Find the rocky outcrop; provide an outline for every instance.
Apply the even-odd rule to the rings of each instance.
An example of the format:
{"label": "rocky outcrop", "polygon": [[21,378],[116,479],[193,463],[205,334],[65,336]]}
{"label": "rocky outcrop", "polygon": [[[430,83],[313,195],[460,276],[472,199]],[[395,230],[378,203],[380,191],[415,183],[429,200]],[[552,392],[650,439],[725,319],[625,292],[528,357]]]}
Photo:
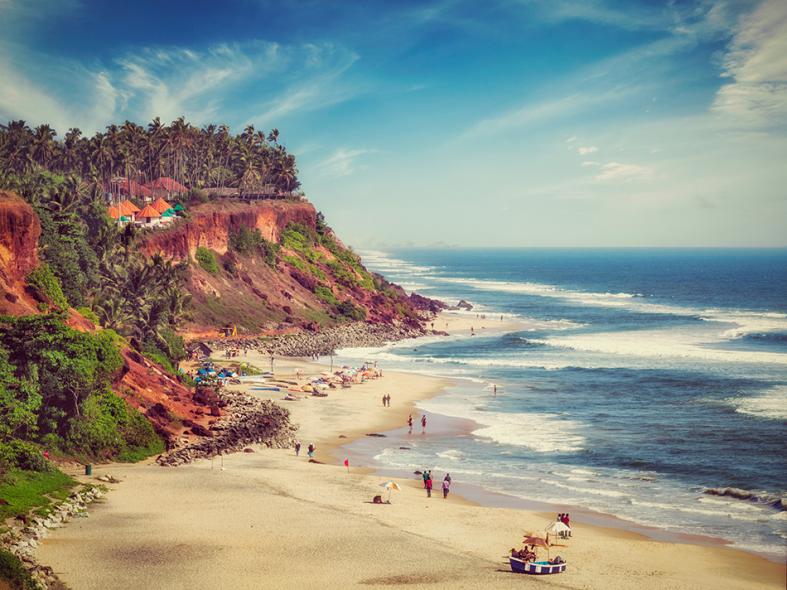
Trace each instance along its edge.
{"label": "rocky outcrop", "polygon": [[226,253],[228,249],[229,235],[242,227],[257,228],[265,239],[272,242],[278,242],[281,233],[290,222],[299,223],[314,230],[316,223],[316,210],[311,203],[304,201],[264,201],[242,202],[221,200],[192,208],[189,213],[189,218],[179,222],[170,228],[152,232],[143,242],[143,250],[149,254],[161,253],[164,257],[181,260],[192,256],[198,247],[206,247],[220,254]]}
{"label": "rocky outcrop", "polygon": [[290,423],[288,410],[269,400],[261,400],[240,392],[224,391],[218,394],[225,415],[211,424],[200,440],[179,447],[157,458],[157,463],[162,466],[177,466],[196,460],[244,450],[248,444],[262,444],[274,448],[284,448],[292,445],[296,427]]}
{"label": "rocky outcrop", "polygon": [[37,245],[41,230],[39,221],[31,206],[15,193],[0,190],[0,314],[20,315],[37,312],[36,302],[25,290],[25,277],[38,265]]}
{"label": "rocky outcrop", "polygon": [[428,333],[423,328],[416,326],[381,324],[356,322],[325,329],[319,332],[297,332],[269,338],[241,338],[218,340],[211,340],[206,342],[213,350],[238,349],[248,348],[260,351],[264,354],[269,354],[293,357],[305,357],[330,355],[341,348],[374,347],[401,340],[423,336]]}

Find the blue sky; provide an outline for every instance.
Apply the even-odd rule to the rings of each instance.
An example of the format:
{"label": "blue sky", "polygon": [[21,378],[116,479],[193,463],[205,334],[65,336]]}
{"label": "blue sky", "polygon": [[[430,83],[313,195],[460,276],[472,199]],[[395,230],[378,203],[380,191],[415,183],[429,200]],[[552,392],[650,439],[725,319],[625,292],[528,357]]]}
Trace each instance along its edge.
{"label": "blue sky", "polygon": [[645,2],[601,0],[516,0],[400,2],[229,0],[224,2],[180,1],[0,0],[0,119],[23,118],[33,125],[46,121],[62,132],[74,125],[89,133],[126,118],[143,123],[156,116],[169,121],[181,115],[198,124],[212,122],[280,129],[285,144],[297,155],[305,191],[347,242],[362,249],[407,245],[532,246],[787,246],[787,1],[741,1]]}

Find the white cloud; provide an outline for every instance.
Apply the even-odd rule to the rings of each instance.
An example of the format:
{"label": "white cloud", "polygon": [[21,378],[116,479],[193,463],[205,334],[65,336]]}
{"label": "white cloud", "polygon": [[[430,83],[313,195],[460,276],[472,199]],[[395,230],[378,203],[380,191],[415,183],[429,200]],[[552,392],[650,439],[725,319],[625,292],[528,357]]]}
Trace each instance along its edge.
{"label": "white cloud", "polygon": [[787,3],[783,0],[766,0],[752,13],[741,20],[729,49],[724,58],[722,76],[733,80],[720,88],[711,109],[729,122],[761,126],[787,125]]}
{"label": "white cloud", "polygon": [[359,57],[354,53],[332,44],[281,45],[263,40],[234,44],[220,44],[197,50],[179,47],[157,47],[139,48],[104,64],[93,62],[88,66],[80,62],[29,51],[19,45],[0,42],[0,119],[22,118],[34,125],[47,121],[61,133],[76,125],[89,134],[116,120],[129,119],[143,122],[159,116],[165,123],[183,115],[196,125],[212,121],[232,123],[253,123],[258,126],[274,125],[287,114],[327,107],[355,96],[359,89],[343,80],[342,75]]}
{"label": "white cloud", "polygon": [[344,177],[352,174],[357,170],[356,160],[360,157],[368,154],[375,153],[376,150],[370,149],[353,149],[339,148],[334,153],[324,160],[318,163],[314,168],[316,172],[322,175],[332,177]]}
{"label": "white cloud", "polygon": [[593,178],[598,181],[628,181],[648,177],[653,174],[653,169],[648,167],[635,164],[627,164],[616,162],[611,162],[602,165],[600,173]]}
{"label": "white cloud", "polygon": [[600,163],[596,161],[592,161],[588,160],[589,161],[583,161],[581,164],[582,167],[591,167],[600,166]]}
{"label": "white cloud", "polygon": [[568,144],[575,142],[577,138],[576,136],[572,136],[566,139],[566,143],[570,143]]}
{"label": "white cloud", "polygon": [[598,151],[598,147],[596,146],[580,146],[577,150],[578,154],[582,156],[583,156],[594,153]]}

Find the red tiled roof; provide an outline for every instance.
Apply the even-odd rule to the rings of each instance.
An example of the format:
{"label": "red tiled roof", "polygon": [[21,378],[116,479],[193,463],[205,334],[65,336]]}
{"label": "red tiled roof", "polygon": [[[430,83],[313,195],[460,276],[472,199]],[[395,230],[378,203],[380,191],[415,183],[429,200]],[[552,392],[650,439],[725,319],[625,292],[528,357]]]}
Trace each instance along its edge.
{"label": "red tiled roof", "polygon": [[141,209],[134,204],[134,203],[127,199],[120,204],[120,208],[130,211],[132,214],[137,212]]}
{"label": "red tiled roof", "polygon": [[133,180],[125,179],[121,179],[113,183],[113,187],[120,193],[128,195],[138,195],[146,197],[152,196],[151,195],[150,189]]}
{"label": "red tiled roof", "polygon": [[160,213],[164,213],[168,209],[173,208],[168,202],[161,198],[158,198],[151,206],[155,209]]}
{"label": "red tiled roof", "polygon": [[151,189],[163,189],[170,193],[185,193],[189,191],[185,186],[173,179],[168,177],[161,177],[147,184],[147,187]]}
{"label": "red tiled roof", "polygon": [[160,214],[156,209],[149,205],[148,205],[135,215],[138,218],[156,218],[161,216]]}

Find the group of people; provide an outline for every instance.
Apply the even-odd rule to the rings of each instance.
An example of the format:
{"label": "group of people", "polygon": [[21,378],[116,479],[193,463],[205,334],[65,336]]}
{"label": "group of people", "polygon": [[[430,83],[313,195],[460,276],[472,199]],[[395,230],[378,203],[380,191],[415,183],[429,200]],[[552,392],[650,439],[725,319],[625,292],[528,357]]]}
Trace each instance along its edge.
{"label": "group of people", "polygon": [[[412,435],[413,425],[413,418],[412,414],[410,414],[407,421],[409,429],[408,433]],[[426,431],[427,421],[425,414],[421,418],[422,434],[425,434]]]}
{"label": "group of people", "polygon": [[[431,497],[431,493],[433,488],[433,482],[431,472],[431,470],[424,470],[422,474],[425,489],[427,493],[427,497]],[[442,483],[442,488],[443,498],[446,499],[449,493],[452,480],[450,474],[451,473],[446,473]]]}
{"label": "group of people", "polygon": [[382,398],[382,403],[384,407],[390,407],[391,398],[390,394],[384,394]]}
{"label": "group of people", "polygon": [[[316,448],[314,444],[310,443],[307,448],[307,455],[311,460],[314,456]],[[297,439],[294,446],[295,450],[296,456],[299,456],[302,446],[300,441]]]}
{"label": "group of people", "polygon": [[[557,516],[557,521],[561,522],[570,528],[570,517],[569,513],[559,513]],[[570,530],[567,532],[563,534],[567,536],[571,538],[571,532]]]}

